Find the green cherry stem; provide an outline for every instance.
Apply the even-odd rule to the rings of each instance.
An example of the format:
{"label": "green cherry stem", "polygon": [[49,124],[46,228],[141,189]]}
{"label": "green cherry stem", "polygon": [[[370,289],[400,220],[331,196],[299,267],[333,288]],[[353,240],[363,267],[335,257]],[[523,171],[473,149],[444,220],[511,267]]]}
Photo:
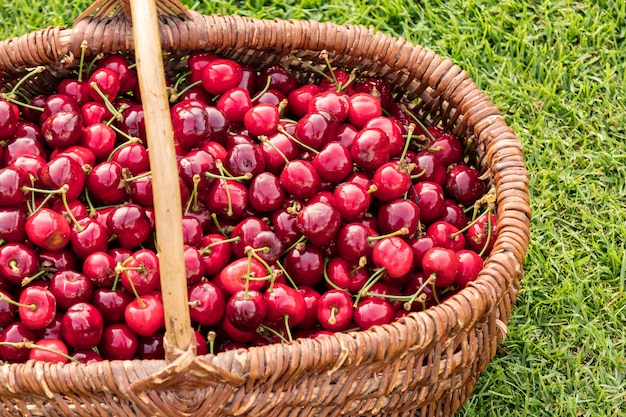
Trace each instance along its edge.
{"label": "green cherry stem", "polygon": [[81,363],[77,359],[55,349],[50,348],[45,346],[42,346],[27,340],[20,342],[0,342],[0,345],[10,346],[19,349],[25,348],[26,349],[37,349],[45,351],[56,354],[75,363]]}
{"label": "green cherry stem", "polygon": [[303,143],[294,136],[287,132],[285,128],[281,125],[278,126],[278,131],[286,136],[291,140],[303,148],[315,154],[319,154],[319,151]]}

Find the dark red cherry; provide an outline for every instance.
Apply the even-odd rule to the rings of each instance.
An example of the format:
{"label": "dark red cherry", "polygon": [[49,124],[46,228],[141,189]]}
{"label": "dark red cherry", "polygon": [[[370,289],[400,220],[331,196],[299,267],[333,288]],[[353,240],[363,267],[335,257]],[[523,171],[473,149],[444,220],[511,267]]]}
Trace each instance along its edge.
{"label": "dark red cherry", "polygon": [[119,93],[121,94],[128,93],[134,90],[138,82],[137,75],[134,70],[130,66],[128,60],[121,55],[117,54],[112,54],[110,55],[106,55],[97,62],[97,68],[107,68],[112,70],[117,74],[120,81]]}
{"label": "dark red cherry", "polygon": [[89,92],[92,100],[103,102],[106,100],[113,101],[120,89],[120,79],[117,73],[111,69],[107,68],[97,68],[90,76],[88,82],[90,86],[90,90]]}
{"label": "dark red cherry", "polygon": [[430,224],[426,230],[426,235],[431,237],[435,246],[447,248],[453,250],[455,252],[465,248],[466,241],[465,236],[461,233],[457,227],[448,222],[439,220]]}
{"label": "dark red cherry", "polygon": [[119,204],[129,196],[122,176],[123,172],[123,168],[118,162],[110,161],[105,161],[92,168],[86,177],[85,183],[85,187],[89,193],[89,197],[95,202],[107,205]]}
{"label": "dark red cherry", "polygon": [[333,141],[326,144],[314,158],[311,163],[318,174],[321,180],[333,183],[339,183],[353,172],[353,161],[349,150],[342,143]]}
{"label": "dark red cherry", "polygon": [[417,231],[420,225],[420,210],[418,205],[413,201],[406,199],[397,199],[381,205],[377,213],[377,222],[379,230],[382,234],[387,234],[395,232],[403,228],[408,229],[407,236],[413,236]]}
{"label": "dark red cherry", "polygon": [[54,251],[62,249],[69,244],[71,236],[71,230],[68,222],[62,215],[48,208],[42,208],[37,211],[27,218],[25,227],[26,233],[30,241],[44,249]]}
{"label": "dark red cherry", "polygon": [[43,146],[43,138],[41,141],[37,139],[29,137],[20,137],[16,136],[7,141],[3,147],[2,160],[5,166],[13,165],[17,159],[22,156],[32,156],[45,157],[46,153]]}
{"label": "dark red cherry", "polygon": [[458,273],[455,280],[455,283],[458,287],[463,288],[470,282],[476,280],[483,267],[483,259],[475,251],[468,249],[463,249],[458,251],[457,250],[457,255],[459,263]]}
{"label": "dark red cherry", "polygon": [[223,59],[218,58],[210,61],[202,68],[200,76],[201,78],[203,87],[211,94],[218,95],[223,93],[230,89],[238,86],[243,76],[241,65],[233,60]]}
{"label": "dark red cherry", "polygon": [[[427,150],[434,152],[435,154],[440,160],[445,167],[461,162],[463,158],[463,146],[458,138],[447,132],[440,131],[439,133],[434,134],[435,140],[428,146]],[[433,133],[435,131],[432,126],[428,128],[429,132]]]}
{"label": "dark red cherry", "polygon": [[51,277],[49,289],[56,299],[59,308],[66,309],[79,302],[90,302],[93,292],[93,284],[85,275],[74,271],[67,270],[58,272]]}
{"label": "dark red cherry", "polygon": [[315,84],[306,84],[295,89],[290,92],[287,98],[289,103],[289,111],[295,115],[295,116],[300,118],[304,116],[308,113],[308,109],[309,103],[314,96],[321,92],[321,88]]}
{"label": "dark red cherry", "polygon": [[480,178],[480,174],[476,169],[464,164],[457,164],[448,170],[446,179],[445,190],[446,194],[459,203],[466,206],[471,205],[485,194],[485,186],[483,182]]}
{"label": "dark red cherry", "polygon": [[0,197],[1,205],[7,207],[19,207],[27,196],[27,192],[22,188],[31,186],[30,179],[27,172],[22,168],[14,166],[10,166],[8,167],[0,168]]}
{"label": "dark red cherry", "polygon": [[382,107],[379,99],[368,93],[362,92],[351,95],[348,99],[349,104],[348,117],[348,121],[358,129],[362,129],[366,124],[370,120],[378,117],[382,117]]}
{"label": "dark red cherry", "polygon": [[284,259],[284,267],[297,285],[302,285],[315,286],[323,280],[324,260],[324,254],[320,249],[310,244],[297,245],[286,253]]}
{"label": "dark red cherry", "polygon": [[212,326],[219,323],[224,315],[226,307],[226,302],[220,289],[213,282],[204,281],[191,286],[189,290],[190,313],[192,320],[204,326]]}
{"label": "dark red cherry", "polygon": [[392,323],[394,310],[389,301],[381,297],[368,297],[368,298],[361,300],[354,309],[353,318],[354,321],[361,330],[366,330],[375,325],[380,325]]}
{"label": "dark red cherry", "polygon": [[356,135],[350,148],[352,158],[358,167],[365,171],[374,171],[383,164],[389,161],[390,155],[389,138],[383,131],[377,128],[370,128],[359,131]]}
{"label": "dark red cherry", "polygon": [[253,105],[249,91],[243,88],[236,87],[224,92],[219,98],[215,105],[217,109],[221,111],[228,120],[236,123],[243,122],[245,114]]}
{"label": "dark red cherry", "polygon": [[458,273],[459,263],[456,253],[452,250],[435,246],[424,254],[422,261],[422,269],[427,276],[435,276],[435,285],[441,288],[451,286],[455,281]]}
{"label": "dark red cherry", "polygon": [[444,199],[445,208],[438,220],[442,220],[452,224],[459,229],[463,229],[467,226],[469,222],[468,218],[463,209],[458,203],[451,199]]}
{"label": "dark red cherry", "polygon": [[137,247],[143,243],[151,234],[151,225],[145,211],[141,206],[134,204],[128,204],[121,206],[115,207],[107,219],[106,224],[110,231],[117,236],[117,241],[121,247],[128,249],[132,249]]}
{"label": "dark red cherry", "polygon": [[246,331],[254,331],[264,321],[268,311],[268,307],[263,294],[257,291],[238,291],[229,298],[227,303],[225,317],[234,327]]}
{"label": "dark red cherry", "polygon": [[134,358],[137,352],[138,346],[138,336],[129,326],[124,323],[115,323],[104,327],[101,340],[98,346],[98,351],[104,359],[111,360],[129,360]]}
{"label": "dark red cherry", "polygon": [[132,175],[138,175],[144,172],[150,171],[149,157],[147,149],[144,145],[137,143],[132,143],[120,148],[112,154],[109,160],[120,164],[123,168],[127,168]]}
{"label": "dark red cherry", "polygon": [[311,197],[319,190],[321,182],[319,176],[313,166],[309,162],[302,160],[292,160],[286,165],[279,178],[281,185],[285,190],[288,193],[298,198],[306,199]]}
{"label": "dark red cherry", "polygon": [[314,96],[309,103],[309,114],[318,111],[325,111],[333,115],[338,123],[342,123],[347,119],[349,110],[349,101],[341,92],[333,91],[324,91]]}
{"label": "dark red cherry", "polygon": [[337,250],[340,256],[351,261],[358,261],[363,257],[369,259],[376,242],[371,240],[370,238],[379,235],[374,230],[360,223],[348,223],[340,228],[336,237]]}
{"label": "dark red cherry", "polygon": [[428,181],[416,182],[409,190],[409,198],[413,201],[417,203],[420,209],[420,220],[424,223],[428,223],[437,219],[443,212],[445,208],[444,198],[445,199],[443,188],[439,184]]}
{"label": "dark red cherry", "polygon": [[263,172],[254,177],[249,187],[248,192],[249,203],[251,208],[259,212],[272,212],[281,208],[285,199],[284,192],[280,185],[279,179],[274,174],[267,172]]}
{"label": "dark red cherry", "polygon": [[15,109],[17,108],[16,105],[6,100],[2,99],[0,102],[0,139],[2,140],[11,138],[17,130],[17,126],[19,118],[19,110],[16,114]]}
{"label": "dark red cherry", "polygon": [[30,329],[20,321],[16,321],[3,328],[3,329],[0,333],[0,358],[7,362],[16,363],[26,362],[29,357],[30,349],[12,346],[1,342],[18,343],[28,341],[34,342],[38,339],[34,330]]}
{"label": "dark red cherry", "polygon": [[265,161],[259,146],[255,144],[242,143],[234,146],[229,150],[224,161],[224,167],[232,176],[242,176],[249,173],[254,177],[265,171]]}
{"label": "dark red cherry", "polygon": [[337,210],[331,205],[321,202],[313,202],[305,205],[297,216],[296,223],[297,227],[312,244],[318,247],[323,247],[334,238],[341,225],[341,216]]}
{"label": "dark red cherry", "polygon": [[239,182],[232,180],[217,179],[213,181],[207,192],[206,207],[213,213],[225,219],[237,219],[245,212],[248,206],[248,191],[245,185]]}
{"label": "dark red cherry", "polygon": [[189,105],[185,106],[176,105],[170,110],[173,128],[174,138],[182,147],[189,150],[198,147],[202,141],[208,138],[211,134],[211,127],[209,123],[208,114],[204,106]]}
{"label": "dark red cherry", "polygon": [[189,54],[187,61],[187,65],[191,73],[189,77],[190,83],[194,83],[201,80],[202,69],[210,62],[218,58],[218,56],[212,53],[203,51],[197,51]]}
{"label": "dark red cherry", "polygon": [[16,207],[4,207],[0,209],[0,239],[5,243],[18,243],[24,241],[26,237],[25,227],[26,219],[26,215],[24,211]]}
{"label": "dark red cherry", "polygon": [[257,80],[257,90],[263,90],[268,84],[268,77],[269,79],[269,88],[278,90],[287,95],[293,90],[300,86],[299,84],[292,74],[281,65],[275,64],[264,68],[260,71]]}
{"label": "dark red cherry", "polygon": [[395,161],[391,161],[379,166],[374,173],[372,178],[372,182],[375,187],[373,194],[378,199],[385,202],[397,199],[403,196],[409,189],[411,185],[411,178],[405,166],[401,163]]}
{"label": "dark red cherry", "polygon": [[406,241],[396,235],[378,240],[375,245],[372,252],[372,262],[378,267],[385,268],[388,276],[394,279],[401,278],[413,269],[413,251]]}

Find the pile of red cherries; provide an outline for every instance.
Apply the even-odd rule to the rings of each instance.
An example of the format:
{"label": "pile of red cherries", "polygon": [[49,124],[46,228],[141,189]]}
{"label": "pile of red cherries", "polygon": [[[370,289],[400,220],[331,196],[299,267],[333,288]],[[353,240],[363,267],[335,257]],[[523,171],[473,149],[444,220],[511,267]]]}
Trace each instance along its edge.
{"label": "pile of red cherries", "polygon": [[[424,126],[408,107],[394,100],[393,87],[385,78],[358,76],[330,65],[321,70],[300,62],[316,81],[300,82],[295,74],[277,63],[259,69],[206,52],[193,53],[183,59],[184,69],[167,81],[179,175],[188,303],[177,307],[189,310],[199,355],[369,328],[393,322],[407,314],[433,307],[477,278],[497,236],[494,196],[457,137],[437,126]],[[143,112],[134,65],[121,54],[101,57],[61,81],[51,94],[25,98],[17,87],[5,85],[0,103],[0,361],[42,360],[54,362],[163,358],[164,318],[160,281],[158,256],[155,229],[151,172]],[[43,70],[36,67],[23,81]]]}

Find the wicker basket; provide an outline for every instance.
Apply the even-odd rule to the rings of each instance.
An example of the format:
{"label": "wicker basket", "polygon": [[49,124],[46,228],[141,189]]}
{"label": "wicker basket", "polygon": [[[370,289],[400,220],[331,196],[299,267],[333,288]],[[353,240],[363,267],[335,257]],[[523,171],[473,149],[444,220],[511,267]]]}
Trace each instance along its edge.
{"label": "wicker basket", "polygon": [[[275,61],[296,69],[302,60],[323,67],[320,51],[326,51],[333,66],[387,78],[395,87],[395,97],[410,104],[425,124],[439,124],[457,134],[469,147],[473,161],[496,190],[499,234],[493,251],[476,281],[441,304],[423,312],[413,313],[392,324],[318,339],[298,339],[293,342],[225,352],[216,355],[196,356],[189,341],[190,328],[184,319],[186,308],[173,308],[185,301],[184,281],[167,279],[171,294],[164,291],[167,324],[165,360],[106,361],[85,365],[74,364],[56,365],[33,361],[22,364],[2,364],[0,368],[0,414],[60,416],[192,415],[317,416],[359,415],[396,416],[451,416],[468,397],[506,332],[506,327],[523,275],[522,264],[528,247],[530,215],[527,173],[519,140],[495,108],[461,68],[433,52],[364,27],[306,21],[260,20],[235,16],[202,15],[185,9],[177,0],[150,1],[99,0],[77,19],[72,28],[51,27],[0,43],[0,70],[4,73],[5,89],[13,86],[32,67],[42,65],[48,69],[20,87],[28,96],[48,91],[76,65],[83,41],[87,41],[89,55],[117,52],[136,53],[140,65],[148,39],[140,40],[131,28],[151,34],[150,16],[154,16],[154,29],[158,8],[161,48],[167,52],[164,67],[166,73],[175,73],[181,68],[179,57],[197,50],[206,50],[258,67]],[[149,54],[143,65],[154,74]],[[303,77],[313,76],[302,67]],[[174,246],[174,255],[183,251]]]}

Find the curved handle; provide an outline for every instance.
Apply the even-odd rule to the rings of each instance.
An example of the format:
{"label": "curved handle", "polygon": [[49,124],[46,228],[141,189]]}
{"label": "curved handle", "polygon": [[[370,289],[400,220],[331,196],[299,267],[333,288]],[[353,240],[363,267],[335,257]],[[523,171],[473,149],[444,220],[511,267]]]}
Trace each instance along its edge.
{"label": "curved handle", "polygon": [[182,208],[178,178],[178,172],[169,104],[166,92],[165,77],[155,0],[130,0],[138,78],[142,99],[152,174],[154,207],[161,282],[166,328],[165,340],[166,350],[166,360],[171,363],[181,351],[195,353],[195,340],[192,330],[188,307],[188,293],[183,253]]}

